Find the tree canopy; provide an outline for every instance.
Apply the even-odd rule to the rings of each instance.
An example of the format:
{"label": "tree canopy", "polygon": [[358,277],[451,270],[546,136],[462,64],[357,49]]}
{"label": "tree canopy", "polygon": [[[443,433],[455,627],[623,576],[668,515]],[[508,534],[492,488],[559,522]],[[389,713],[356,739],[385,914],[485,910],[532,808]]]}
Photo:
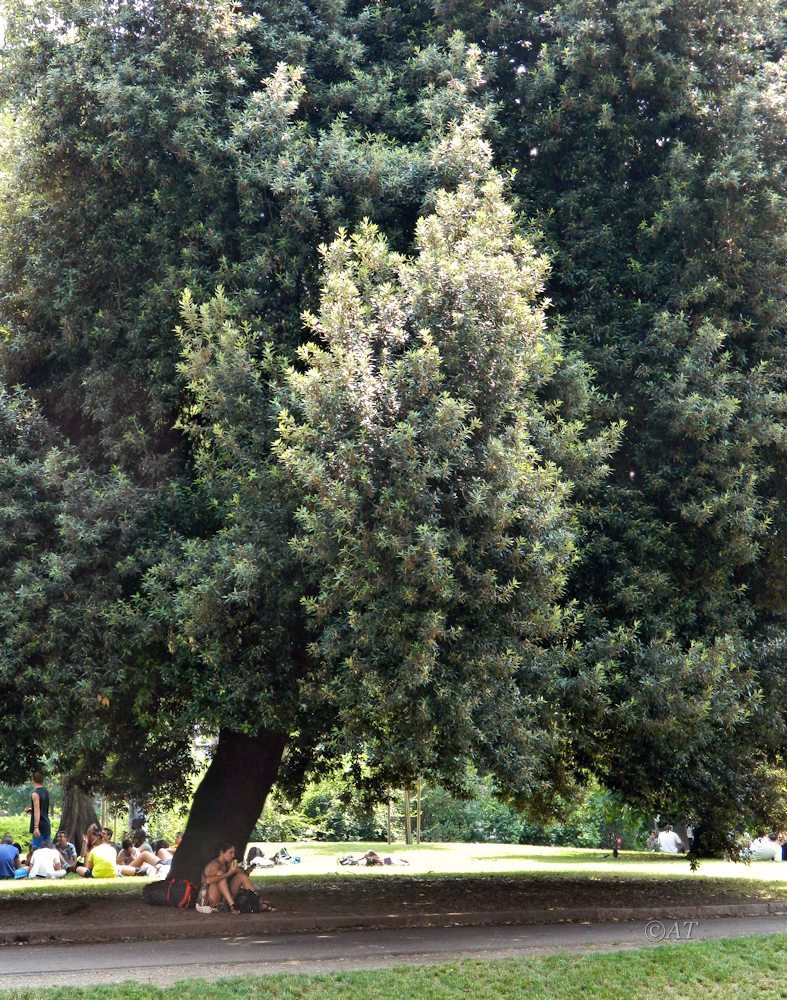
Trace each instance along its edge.
{"label": "tree canopy", "polygon": [[593,774],[641,806],[668,800],[721,831],[740,812],[763,818],[779,813],[784,742],[784,82],[775,6],[769,2],[485,4],[121,3],[60,1],[35,9],[11,2],[0,84],[3,142],[0,200],[0,477],[4,534],[0,546],[0,685],[14,711],[0,777],[12,781],[43,752],[90,787],[176,793],[184,787],[194,733],[221,734],[233,762],[270,735],[270,777],[293,782],[349,758],[369,790],[426,773],[458,786],[468,758],[495,777],[501,794],[537,810]]}

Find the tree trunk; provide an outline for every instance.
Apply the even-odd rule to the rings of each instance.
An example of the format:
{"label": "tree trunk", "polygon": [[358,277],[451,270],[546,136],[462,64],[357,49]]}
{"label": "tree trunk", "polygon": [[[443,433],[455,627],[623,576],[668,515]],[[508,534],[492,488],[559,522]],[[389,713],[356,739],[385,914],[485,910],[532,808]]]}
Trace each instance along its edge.
{"label": "tree trunk", "polygon": [[404,789],[404,805],[405,817],[404,821],[405,825],[405,842],[408,846],[412,844],[411,804],[410,793],[409,789]]}
{"label": "tree trunk", "polygon": [[172,878],[185,879],[199,885],[204,865],[217,855],[219,844],[225,840],[235,845],[237,856],[242,856],[255,824],[260,815],[267,796],[277,776],[287,738],[285,734],[266,731],[254,738],[222,729],[219,735],[218,745],[207,771],[196,791],[182,841],[176,852],[171,871]]}
{"label": "tree trunk", "polygon": [[[61,821],[59,828],[65,831],[68,839],[75,847],[78,853],[81,851],[83,838],[89,826],[98,820],[93,796],[77,785],[71,782],[69,778],[65,777],[63,783],[63,805]],[[53,834],[57,832],[53,827]]]}

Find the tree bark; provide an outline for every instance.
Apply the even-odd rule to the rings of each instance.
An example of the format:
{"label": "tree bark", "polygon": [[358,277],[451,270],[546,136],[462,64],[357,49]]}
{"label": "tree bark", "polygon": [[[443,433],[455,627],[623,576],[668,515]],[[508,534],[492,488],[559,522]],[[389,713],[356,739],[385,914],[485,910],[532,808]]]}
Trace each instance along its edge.
{"label": "tree bark", "polygon": [[[59,829],[65,830],[68,839],[75,847],[78,853],[81,851],[83,838],[89,826],[98,820],[93,796],[74,783],[66,776],[63,782],[63,804],[62,815]],[[53,836],[57,831],[53,828]]]}
{"label": "tree bark", "polygon": [[242,855],[271,788],[277,776],[287,738],[285,734],[266,731],[253,737],[222,730],[219,735],[218,745],[207,771],[196,791],[182,840],[172,864],[171,878],[188,880],[199,886],[204,865],[217,855],[219,844],[225,840],[235,845],[237,856]]}

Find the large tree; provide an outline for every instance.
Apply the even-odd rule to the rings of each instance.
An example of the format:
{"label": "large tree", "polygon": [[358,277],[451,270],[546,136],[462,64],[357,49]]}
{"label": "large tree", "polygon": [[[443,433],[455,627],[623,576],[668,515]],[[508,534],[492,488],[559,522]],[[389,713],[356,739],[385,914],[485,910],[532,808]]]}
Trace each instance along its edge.
{"label": "large tree", "polygon": [[[4,82],[7,109],[2,248],[3,372],[8,383],[23,386],[3,455],[11,470],[23,456],[32,482],[8,517],[31,525],[30,534],[4,558],[3,677],[22,694],[19,713],[36,730],[32,750],[47,748],[76,781],[114,791],[179,790],[190,767],[188,745],[196,726],[219,737],[210,770],[197,795],[177,867],[193,877],[221,834],[246,841],[291,735],[290,772],[302,775],[336,736],[337,716],[329,697],[331,660],[314,644],[303,602],[313,584],[293,546],[298,488],[275,458],[277,360],[305,338],[300,312],[318,301],[320,240],[366,217],[383,227],[394,248],[410,248],[417,218],[432,207],[436,190],[457,184],[478,152],[469,100],[484,80],[477,52],[459,40],[420,49],[389,37],[406,26],[393,12],[288,9],[257,16],[228,5],[59,5],[42,15],[11,8]],[[532,623],[534,649],[560,631],[560,583],[572,529],[569,500],[564,530],[519,543],[515,520],[499,522],[499,547],[533,544],[545,560],[543,603]],[[588,469],[599,464],[592,445],[581,446],[582,428],[551,403],[533,433],[531,463],[556,462],[572,440]],[[228,291],[198,310],[184,300],[185,375],[194,397],[175,427],[183,386],[175,371],[181,346],[175,333],[180,290],[205,298],[222,279]],[[511,651],[489,651],[476,685],[482,693],[487,671],[502,671],[523,686],[534,665],[517,667],[526,635],[509,635]],[[192,345],[197,315],[250,344],[246,355]],[[242,502],[224,451],[211,438],[220,434],[237,448],[255,447]],[[491,564],[472,581],[493,599],[532,590],[516,579],[497,581]],[[403,758],[369,735],[378,775],[401,770]],[[480,738],[437,755],[432,768],[455,776],[458,755],[473,756]],[[452,686],[435,685],[444,718],[468,685],[458,674]],[[570,485],[556,464],[543,473],[559,504]],[[585,369],[573,362],[564,380],[588,399]],[[478,321],[492,330],[499,308],[491,301],[477,306]],[[29,455],[19,448],[32,420],[43,429]],[[478,731],[496,718],[479,692]],[[473,429],[472,399],[459,399],[457,414]],[[486,430],[505,435],[510,404]],[[538,270],[520,293],[530,300],[537,291]],[[354,752],[365,705],[359,688]],[[217,372],[231,380],[209,399]],[[379,721],[388,738],[397,732],[390,716]],[[540,362],[544,383],[558,360]],[[532,349],[555,353],[547,336]],[[290,55],[303,69],[278,63]],[[490,260],[504,252],[490,241]]]}
{"label": "large tree", "polygon": [[[566,781],[593,772],[645,803],[663,796],[708,812],[734,782],[730,808],[766,814],[773,785],[757,773],[782,755],[783,530],[776,528],[783,451],[778,323],[782,306],[781,83],[764,31],[770,7],[720,4],[405,5],[58,2],[36,11],[11,2],[2,84],[5,110],[0,241],[0,368],[8,386],[0,471],[8,485],[7,523],[24,521],[27,534],[3,549],[0,684],[14,694],[19,761],[48,749],[88,786],[182,789],[195,725],[219,740],[178,861],[192,877],[220,830],[243,841],[273,780],[354,755],[359,779],[370,786],[428,769],[458,783],[468,756],[493,772],[509,797],[542,804]],[[531,341],[536,357],[511,355],[517,309],[534,317],[538,273],[517,280],[526,258],[497,188],[495,212],[481,207],[495,181],[477,131],[483,106],[498,162],[518,168],[512,183],[523,211],[537,220],[554,264],[547,288],[564,318],[566,357],[554,330]],[[485,232],[435,238],[464,197],[467,220],[485,213]],[[611,423],[627,424],[610,479],[597,480]],[[587,367],[594,366],[605,396],[594,395]],[[521,508],[525,481],[540,504]],[[314,345],[287,371],[301,342]],[[499,367],[512,382],[485,383]],[[386,404],[370,413],[366,390]]]}

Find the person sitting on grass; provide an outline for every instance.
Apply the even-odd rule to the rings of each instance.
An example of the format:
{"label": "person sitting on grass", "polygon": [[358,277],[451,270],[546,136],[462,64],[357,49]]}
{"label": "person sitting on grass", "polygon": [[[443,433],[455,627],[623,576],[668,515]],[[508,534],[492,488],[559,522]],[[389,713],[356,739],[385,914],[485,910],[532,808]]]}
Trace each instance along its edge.
{"label": "person sitting on grass", "polygon": [[245,867],[248,873],[249,869],[274,867],[275,863],[273,860],[265,857],[261,849],[253,845],[247,852],[245,863]]}
{"label": "person sitting on grass", "polygon": [[170,864],[173,859],[175,849],[171,847],[169,842],[165,839],[160,839],[153,842],[152,851],[164,864]]}
{"label": "person sitting on grass", "polygon": [[139,852],[133,846],[131,838],[126,838],[122,840],[121,847],[117,855],[116,862],[119,867],[131,865],[134,860],[137,856]]}
{"label": "person sitting on grass", "polygon": [[776,833],[772,832],[767,835],[763,834],[751,842],[750,849],[752,861],[763,861],[765,860],[782,861],[782,851],[781,846],[778,842]]}
{"label": "person sitting on grass", "polygon": [[[235,846],[229,842],[223,842],[218,849],[217,856],[205,866],[202,877],[202,884],[205,889],[204,904],[214,909],[225,909],[234,914],[241,913],[234,900],[241,888],[254,892],[252,884],[247,874],[239,867],[235,854]],[[276,909],[266,901],[260,901],[261,911],[272,912]]]}
{"label": "person sitting on grass", "polygon": [[27,877],[31,879],[40,878],[57,879],[65,877],[66,871],[62,864],[60,853],[53,845],[51,840],[46,839],[32,853],[30,869]]}
{"label": "person sitting on grass", "polygon": [[103,843],[103,836],[101,827],[94,823],[89,826],[83,838],[80,855],[80,862],[83,867],[85,862],[93,848],[97,845]]}
{"label": "person sitting on grass", "polygon": [[8,833],[3,836],[0,845],[0,879],[12,879],[17,877],[16,872],[23,869],[27,874],[27,869],[21,858],[21,853],[18,847],[14,842],[12,834]]}
{"label": "person sitting on grass", "polygon": [[78,861],[76,849],[74,845],[68,841],[67,835],[64,830],[59,830],[56,835],[54,845],[60,854],[62,865],[66,872],[76,872]]}
{"label": "person sitting on grass", "polygon": [[161,874],[165,864],[162,860],[150,851],[142,850],[138,850],[132,859],[126,863],[120,864],[118,870],[120,875],[129,876],[141,875],[152,876],[156,876]]}
{"label": "person sitting on grass", "polygon": [[116,851],[111,845],[104,842],[99,831],[98,840],[94,841],[92,846],[89,850],[83,864],[79,864],[76,870],[77,874],[83,877],[100,879],[115,878],[117,874],[116,857]]}
{"label": "person sitting on grass", "polygon": [[146,831],[143,829],[139,829],[133,834],[132,839],[133,846],[140,851],[148,851],[152,853],[152,847],[148,839]]}
{"label": "person sitting on grass", "polygon": [[114,842],[113,837],[113,831],[107,827],[103,827],[101,833],[102,831],[102,838],[104,842],[111,845],[116,852],[119,850],[118,845]]}
{"label": "person sitting on grass", "polygon": [[658,843],[660,852],[666,854],[676,854],[684,852],[685,848],[678,834],[673,830],[672,826],[668,824],[658,835]]}
{"label": "person sitting on grass", "polygon": [[116,862],[120,874],[129,876],[134,875],[161,875],[165,865],[168,866],[171,862],[171,855],[167,858],[168,851],[161,851],[153,852],[139,849],[134,846],[132,839],[127,838],[122,841],[121,849],[116,856]]}

